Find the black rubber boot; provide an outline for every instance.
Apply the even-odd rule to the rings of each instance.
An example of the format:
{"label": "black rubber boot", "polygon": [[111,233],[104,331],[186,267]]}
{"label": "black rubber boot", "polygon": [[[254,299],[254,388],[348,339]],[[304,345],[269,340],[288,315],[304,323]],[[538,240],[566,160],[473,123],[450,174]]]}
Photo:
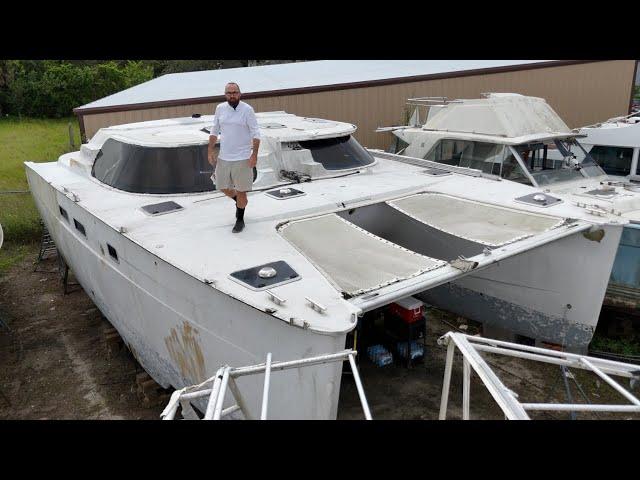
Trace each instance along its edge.
{"label": "black rubber boot", "polygon": [[238,208],[237,206],[236,211],[236,222],[234,226],[232,231],[233,233],[237,233],[241,232],[244,228],[245,225],[243,220],[244,212],[245,208]]}

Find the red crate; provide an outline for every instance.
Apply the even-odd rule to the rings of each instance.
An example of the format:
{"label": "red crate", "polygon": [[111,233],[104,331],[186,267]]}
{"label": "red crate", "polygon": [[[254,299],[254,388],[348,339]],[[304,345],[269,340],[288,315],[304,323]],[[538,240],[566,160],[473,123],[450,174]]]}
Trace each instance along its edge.
{"label": "red crate", "polygon": [[419,300],[412,297],[408,297],[397,301],[389,305],[389,312],[401,318],[406,323],[415,323],[423,318],[424,308],[424,303]]}

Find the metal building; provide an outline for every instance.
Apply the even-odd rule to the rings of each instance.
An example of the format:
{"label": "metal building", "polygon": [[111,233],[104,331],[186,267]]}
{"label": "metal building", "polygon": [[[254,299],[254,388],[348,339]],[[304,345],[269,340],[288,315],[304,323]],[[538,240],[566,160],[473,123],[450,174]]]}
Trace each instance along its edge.
{"label": "metal building", "polygon": [[357,139],[369,148],[386,148],[391,139],[391,133],[373,133],[377,127],[404,124],[407,118],[406,101],[410,97],[441,96],[450,98],[474,98],[485,92],[511,92],[545,98],[570,127],[584,126],[629,112],[637,68],[636,60],[585,61],[447,60],[328,60],[171,74],[165,75],[74,109],[84,139],[90,138],[100,127],[147,120],[213,113],[216,104],[224,101],[224,85],[230,81],[238,82],[243,93],[243,100],[251,104],[256,112],[280,110],[303,116],[325,118],[352,123],[358,126]]}

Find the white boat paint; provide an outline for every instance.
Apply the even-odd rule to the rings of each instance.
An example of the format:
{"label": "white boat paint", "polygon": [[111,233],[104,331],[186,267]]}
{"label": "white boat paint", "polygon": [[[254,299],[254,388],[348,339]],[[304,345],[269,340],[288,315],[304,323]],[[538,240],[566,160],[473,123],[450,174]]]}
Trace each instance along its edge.
{"label": "white boat paint", "polygon": [[[304,119],[279,112],[258,115],[263,137],[258,163],[258,177],[249,196],[245,232],[232,234],[234,204],[219,192],[180,194],[146,194],[125,192],[103,184],[91,176],[91,168],[102,144],[109,138],[149,146],[206,145],[209,135],[199,130],[211,124],[213,118],[178,119],[131,124],[102,130],[85,146],[50,163],[25,162],[27,177],[38,209],[53,239],[88,295],[119,332],[142,366],[162,385],[180,388],[209,379],[223,363],[237,366],[260,362],[271,351],[274,361],[308,357],[343,350],[347,334],[364,311],[452,281],[476,295],[488,295],[496,301],[481,313],[495,318],[503,305],[515,305],[531,313],[526,332],[539,320],[574,325],[587,332],[575,342],[561,333],[569,347],[578,347],[592,334],[624,220],[608,214],[595,218],[566,201],[545,209],[520,203],[515,199],[538,190],[522,185],[455,173],[440,177],[425,175],[423,166],[410,165],[378,155],[370,165],[338,171],[324,169],[306,149],[295,148],[296,141],[350,135],[356,126],[337,122]],[[373,238],[373,251],[389,242],[435,260],[439,267],[392,279],[353,296],[342,291],[320,264],[314,264],[308,256],[284,237],[281,229],[300,220],[317,218],[335,214]],[[485,253],[481,244],[451,235],[402,214],[387,203],[416,195],[442,194],[480,206],[506,209],[536,218],[543,215],[557,220],[541,232],[525,232]],[[341,371],[341,365],[318,365],[301,372],[289,371],[271,379],[273,389],[282,392],[280,401],[269,404],[269,418],[332,418],[336,417]],[[232,272],[278,260],[286,261],[302,278],[267,290],[249,288],[229,277]],[[306,195],[284,200],[269,197],[265,190],[292,184],[278,173],[284,167],[312,177],[312,182],[292,185]],[[258,416],[262,394],[261,380],[240,379],[254,417]],[[152,217],[140,207],[166,200],[176,201],[183,209]],[[465,272],[450,264],[463,254],[476,268]],[[328,254],[345,254],[341,247],[326,239]],[[543,339],[558,340],[557,332],[546,332]],[[85,236],[74,225],[74,220],[84,225]],[[536,295],[517,294],[524,286]],[[264,127],[265,123],[281,123],[283,128]],[[568,303],[577,306],[566,312],[561,309]],[[117,252],[117,260],[110,255],[109,245]],[[590,262],[580,262],[588,251]],[[514,319],[505,317],[506,324],[513,325]]]}

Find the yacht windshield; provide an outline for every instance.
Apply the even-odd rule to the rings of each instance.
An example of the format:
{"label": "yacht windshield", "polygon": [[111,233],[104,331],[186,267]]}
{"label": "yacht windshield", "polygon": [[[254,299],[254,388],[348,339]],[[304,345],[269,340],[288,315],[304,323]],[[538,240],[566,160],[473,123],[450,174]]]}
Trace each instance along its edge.
{"label": "yacht windshield", "polygon": [[530,174],[539,186],[548,185],[603,176],[607,175],[575,139],[555,139],[550,141],[523,144],[511,147],[515,154],[520,158]]}
{"label": "yacht windshield", "polygon": [[375,161],[372,155],[351,136],[347,136],[297,142],[302,148],[310,150],[313,160],[321,164],[327,170],[336,170],[351,169],[371,164]]}
{"label": "yacht windshield", "polygon": [[115,188],[129,192],[159,194],[192,193],[216,190],[211,178],[214,169],[207,161],[207,144],[175,147],[148,147],[126,143],[110,138],[104,143],[93,164],[92,175],[98,180]]}

